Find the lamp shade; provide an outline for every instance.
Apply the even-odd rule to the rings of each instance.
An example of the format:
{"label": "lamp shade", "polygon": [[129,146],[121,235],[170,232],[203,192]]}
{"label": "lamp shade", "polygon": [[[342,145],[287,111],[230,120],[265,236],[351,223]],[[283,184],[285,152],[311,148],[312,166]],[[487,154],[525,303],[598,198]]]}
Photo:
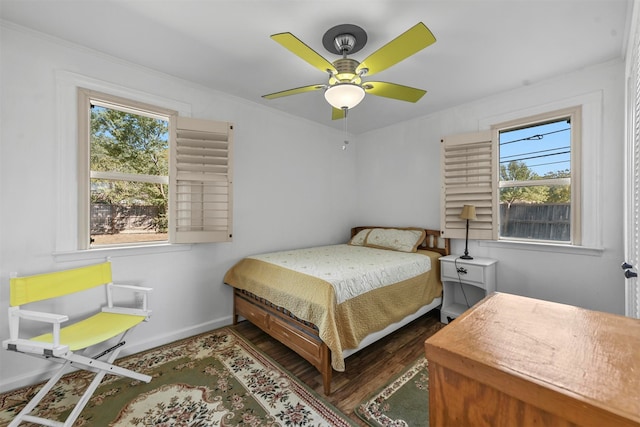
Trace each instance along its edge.
{"label": "lamp shade", "polygon": [[476,209],[474,205],[464,205],[461,212],[460,217],[461,219],[470,220],[475,220],[477,219],[476,214]]}
{"label": "lamp shade", "polygon": [[356,106],[361,102],[365,95],[365,91],[361,86],[351,83],[342,83],[331,86],[324,93],[325,98],[329,104],[338,109],[342,109],[345,108],[350,109]]}

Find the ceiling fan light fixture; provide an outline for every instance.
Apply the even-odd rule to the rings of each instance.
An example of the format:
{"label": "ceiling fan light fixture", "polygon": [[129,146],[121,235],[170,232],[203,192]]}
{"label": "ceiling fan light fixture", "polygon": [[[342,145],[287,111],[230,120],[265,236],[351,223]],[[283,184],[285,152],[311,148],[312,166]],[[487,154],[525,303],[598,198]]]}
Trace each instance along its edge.
{"label": "ceiling fan light fixture", "polygon": [[327,102],[335,108],[340,109],[346,108],[349,109],[353,108],[359,104],[365,96],[365,91],[361,86],[350,83],[340,83],[342,84],[337,84],[330,87],[325,91],[324,95]]}

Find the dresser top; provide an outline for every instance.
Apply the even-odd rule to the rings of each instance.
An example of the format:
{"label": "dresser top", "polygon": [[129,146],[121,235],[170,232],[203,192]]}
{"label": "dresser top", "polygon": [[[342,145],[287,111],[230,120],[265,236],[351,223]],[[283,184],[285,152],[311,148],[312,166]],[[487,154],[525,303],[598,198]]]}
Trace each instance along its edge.
{"label": "dresser top", "polygon": [[494,293],[427,340],[425,344],[427,359],[501,390],[508,386],[523,401],[539,400],[552,412],[577,403],[586,417],[589,408],[599,408],[611,414],[640,423],[640,320],[581,308],[503,293]]}

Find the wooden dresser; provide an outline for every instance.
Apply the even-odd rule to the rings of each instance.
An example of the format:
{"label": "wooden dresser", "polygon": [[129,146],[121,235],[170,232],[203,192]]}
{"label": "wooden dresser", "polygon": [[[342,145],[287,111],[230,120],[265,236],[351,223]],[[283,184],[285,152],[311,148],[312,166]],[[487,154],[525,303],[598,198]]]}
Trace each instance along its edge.
{"label": "wooden dresser", "polygon": [[541,426],[590,426],[605,427],[640,426],[640,320],[502,293],[494,293],[424,342],[429,366],[429,406],[431,427],[496,426],[510,427]]}

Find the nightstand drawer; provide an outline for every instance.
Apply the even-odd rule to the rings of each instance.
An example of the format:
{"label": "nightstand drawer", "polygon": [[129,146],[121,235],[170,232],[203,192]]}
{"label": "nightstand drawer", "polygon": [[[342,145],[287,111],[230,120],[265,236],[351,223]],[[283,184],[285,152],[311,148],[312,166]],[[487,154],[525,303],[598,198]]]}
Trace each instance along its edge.
{"label": "nightstand drawer", "polygon": [[473,282],[484,288],[485,279],[484,274],[484,266],[466,264],[459,262],[457,263],[457,267],[460,271],[459,273],[456,271],[456,263],[452,262],[443,262],[441,265],[441,277],[443,281],[448,280],[458,281],[459,279],[465,282]]}

